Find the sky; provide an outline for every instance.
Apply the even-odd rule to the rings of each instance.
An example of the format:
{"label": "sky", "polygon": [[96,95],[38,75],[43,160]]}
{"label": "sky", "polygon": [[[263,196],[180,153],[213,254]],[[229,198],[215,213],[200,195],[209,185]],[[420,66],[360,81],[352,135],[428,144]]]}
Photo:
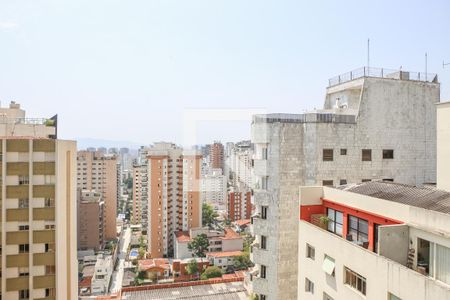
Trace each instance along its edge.
{"label": "sky", "polygon": [[[294,113],[322,107],[328,78],[365,65],[367,61],[367,39],[370,38],[370,66],[424,72],[426,51],[428,55],[428,72],[438,73],[441,84],[441,100],[450,100],[450,64],[443,69],[443,61],[450,63],[450,1],[397,1],[273,0],[159,0],[0,0],[0,100],[3,107],[13,100],[20,102],[29,117],[48,117],[59,114],[59,138],[127,141],[139,144],[149,144],[156,141],[172,141],[180,144],[185,140],[187,121],[194,114],[194,141],[201,144],[219,140],[223,142],[250,139],[250,117],[253,112],[283,112]],[[209,117],[219,113],[223,118],[216,121]]]}

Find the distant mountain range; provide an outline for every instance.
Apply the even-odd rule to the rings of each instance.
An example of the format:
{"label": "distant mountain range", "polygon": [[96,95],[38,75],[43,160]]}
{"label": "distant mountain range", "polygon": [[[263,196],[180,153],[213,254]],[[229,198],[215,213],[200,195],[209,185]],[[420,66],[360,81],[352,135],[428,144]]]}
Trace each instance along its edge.
{"label": "distant mountain range", "polygon": [[96,147],[94,148],[102,147],[111,148],[113,147],[120,148],[124,147],[132,149],[137,149],[141,146],[147,144],[140,144],[135,142],[125,141],[118,141],[102,139],[88,138],[74,138],[77,142],[77,147],[80,151],[89,147]]}

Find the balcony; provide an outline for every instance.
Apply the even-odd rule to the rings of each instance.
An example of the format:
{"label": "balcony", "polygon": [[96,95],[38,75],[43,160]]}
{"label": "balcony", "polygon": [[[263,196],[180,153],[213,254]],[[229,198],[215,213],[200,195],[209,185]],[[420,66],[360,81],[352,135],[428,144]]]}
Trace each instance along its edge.
{"label": "balcony", "polygon": [[27,289],[29,289],[29,277],[27,276],[20,276],[22,277],[12,278],[7,278],[6,281],[6,291],[17,291]]}
{"label": "balcony", "polygon": [[254,247],[251,254],[251,259],[254,263],[259,264],[266,265],[270,265],[272,260],[270,254],[271,253],[267,250]]}
{"label": "balcony", "polygon": [[253,218],[253,224],[252,226],[254,234],[259,235],[264,235],[268,236],[269,234],[269,223],[267,219],[255,218]]}

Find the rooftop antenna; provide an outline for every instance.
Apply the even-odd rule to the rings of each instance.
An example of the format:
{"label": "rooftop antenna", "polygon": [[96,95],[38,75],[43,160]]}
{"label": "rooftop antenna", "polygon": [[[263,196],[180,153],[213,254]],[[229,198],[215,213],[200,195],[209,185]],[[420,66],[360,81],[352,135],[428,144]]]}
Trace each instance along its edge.
{"label": "rooftop antenna", "polygon": [[370,63],[370,39],[368,39],[367,42],[367,65],[369,71]]}
{"label": "rooftop antenna", "polygon": [[427,81],[427,52],[425,52],[425,81]]}
{"label": "rooftop antenna", "polygon": [[444,60],[442,64],[443,68],[446,68],[444,67],[450,65],[450,63],[445,63],[445,62]]}

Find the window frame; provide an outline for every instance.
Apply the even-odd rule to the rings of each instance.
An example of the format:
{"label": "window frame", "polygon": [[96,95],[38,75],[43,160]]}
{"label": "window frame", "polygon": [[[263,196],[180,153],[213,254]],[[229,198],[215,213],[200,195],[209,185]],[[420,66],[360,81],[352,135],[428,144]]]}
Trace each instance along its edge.
{"label": "window frame", "polygon": [[345,156],[343,155],[347,155],[347,148],[341,148],[340,151],[340,155]]}
{"label": "window frame", "polygon": [[372,149],[362,149],[361,153],[362,157],[361,156],[362,161],[372,161]]}
{"label": "window frame", "polygon": [[261,249],[263,250],[267,250],[267,237],[263,235],[261,235]]}
{"label": "window frame", "polygon": [[261,207],[261,219],[267,220],[265,219],[267,219],[268,207],[269,206],[264,205],[262,206]]}
{"label": "window frame", "polygon": [[315,248],[309,244],[307,242],[306,245],[306,257],[312,260],[315,260]]}
{"label": "window frame", "polygon": [[[337,235],[342,237],[343,235],[344,229],[343,231],[344,219],[344,212],[330,208],[327,207],[326,214],[328,218],[328,220],[327,231],[331,232]],[[337,213],[340,213],[342,216],[342,223],[337,222],[336,219]],[[342,232],[340,233],[336,232],[336,224],[342,225],[341,226],[341,228]],[[330,218],[330,213],[328,212],[333,212],[333,219]],[[333,224],[333,229],[331,230],[330,228],[330,224]]]}
{"label": "window frame", "polygon": [[[344,285],[345,285],[365,296],[367,293],[367,279],[363,276],[356,272],[345,266],[344,267]],[[360,280],[360,284],[359,282],[358,280]]]}
{"label": "window frame", "polygon": [[268,278],[267,277],[267,267],[264,265],[260,265],[260,277],[264,279]]}
{"label": "window frame", "polygon": [[322,153],[322,157],[323,161],[334,161],[334,149],[330,148],[324,148]]}
{"label": "window frame", "polygon": [[314,294],[314,282],[312,282],[309,278],[305,277],[305,292],[308,293]]}
{"label": "window frame", "polygon": [[[356,240],[351,241],[356,243],[360,242],[362,243],[367,242],[368,244],[369,240],[369,221],[365,219],[349,214],[347,218],[348,218],[347,227],[347,233],[350,235],[352,231],[357,233],[356,234]],[[364,232],[360,230],[360,224],[365,222],[367,226],[367,233]],[[356,228],[352,228],[352,219],[355,219],[356,223]],[[360,235],[365,236],[367,240],[364,240],[360,239]]]}
{"label": "window frame", "polygon": [[394,149],[383,149],[382,152],[382,158],[385,159],[394,159]]}

